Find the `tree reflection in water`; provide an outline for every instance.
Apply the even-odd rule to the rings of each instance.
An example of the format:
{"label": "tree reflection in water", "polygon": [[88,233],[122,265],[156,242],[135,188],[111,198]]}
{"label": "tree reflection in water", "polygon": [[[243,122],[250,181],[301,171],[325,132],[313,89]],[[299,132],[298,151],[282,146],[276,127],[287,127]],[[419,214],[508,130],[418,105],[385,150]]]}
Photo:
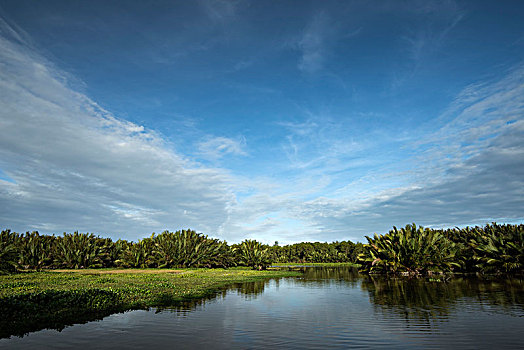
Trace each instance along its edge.
{"label": "tree reflection in water", "polygon": [[[457,277],[444,282],[426,279],[388,278],[381,276],[370,276],[359,274],[355,268],[344,266],[342,267],[312,267],[292,268],[304,271],[302,276],[288,280],[277,279],[235,284],[203,298],[181,302],[167,308],[155,308],[155,312],[172,312],[175,316],[185,317],[194,310],[204,308],[208,302],[220,302],[229,293],[236,293],[250,300],[258,299],[265,290],[281,286],[293,289],[297,287],[329,290],[330,286],[345,287],[367,293],[368,299],[379,319],[388,320],[400,319],[408,325],[425,325],[430,329],[440,322],[446,322],[452,313],[471,308],[480,308],[484,311],[509,314],[520,317],[524,317],[524,280],[520,278],[497,278]],[[1,328],[3,332],[0,337],[20,336],[39,329],[51,328],[60,330],[67,326],[100,319],[117,310],[106,313],[91,313],[86,310],[66,310],[46,315],[44,321],[35,319],[33,321],[17,319],[15,323],[4,318]],[[367,304],[365,293],[361,300]]]}
{"label": "tree reflection in water", "polygon": [[206,303],[211,302],[225,298],[228,293],[235,292],[244,296],[248,299],[256,299],[257,296],[262,294],[269,283],[276,283],[277,287],[281,278],[274,278],[269,281],[259,280],[260,281],[237,283],[233,284],[226,288],[221,289],[216,292],[216,294],[211,294],[204,298],[191,300],[180,302],[173,306],[166,308],[155,308],[156,312],[163,312],[167,311],[183,317],[195,310],[205,307]]}
{"label": "tree reflection in water", "polygon": [[[36,309],[32,312],[25,310],[35,305],[29,303],[23,313],[16,313],[10,303],[23,304],[24,300],[20,301],[15,297],[9,299],[5,299],[0,302],[0,310],[3,314],[0,318],[0,338],[8,338],[12,336],[22,337],[28,333],[46,329],[54,329],[60,331],[69,326],[100,320],[112,314],[126,311],[115,302],[115,307],[111,307],[106,310],[93,310],[89,307],[80,305],[74,308],[63,307],[58,300],[54,303],[44,301],[40,303],[41,309]],[[204,297],[185,301],[173,301],[172,296],[162,294],[158,296],[158,304],[167,306],[152,309],[157,313],[165,311],[172,312],[178,316],[185,317],[188,313],[205,306],[207,302],[225,298],[227,294],[233,290],[247,297],[252,298],[263,293],[268,281],[261,280],[253,282],[240,283],[224,288],[216,290],[216,293],[211,293]],[[278,283],[279,279],[272,279],[273,283]],[[51,291],[46,294],[53,294]],[[48,297],[53,299],[52,295]]]}
{"label": "tree reflection in water", "polygon": [[[497,312],[503,312],[518,316],[524,316],[524,280],[520,278],[504,278],[488,277],[480,278],[476,276],[466,277],[455,277],[445,282],[427,279],[407,278],[390,278],[383,276],[371,276],[359,274],[356,268],[344,266],[340,267],[308,267],[292,268],[303,272],[303,276],[296,278],[295,283],[307,286],[328,286],[334,283],[341,283],[351,288],[359,287],[363,290],[368,292],[370,301],[376,312],[386,315],[391,312],[403,316],[406,321],[422,322],[441,321],[446,320],[448,315],[458,307],[462,308],[475,304],[485,308],[497,306]],[[203,305],[210,300],[220,299],[225,297],[227,293],[233,291],[244,296],[248,299],[255,299],[264,292],[269,283],[275,283],[278,288],[281,279],[273,279],[272,282],[266,281],[259,281],[235,284],[219,292],[214,296],[198,300],[189,301],[169,310],[183,315]]]}
{"label": "tree reflection in water", "polygon": [[359,274],[357,269],[353,267],[343,266],[338,267],[310,267],[300,268],[304,275],[298,279],[305,283],[309,283],[316,282],[322,284],[330,283],[333,281],[341,281],[348,282],[351,286],[355,286],[362,277],[363,276]]}
{"label": "tree reflection in water", "polygon": [[524,282],[521,278],[512,279],[465,277],[453,278],[445,282],[433,281],[426,279],[388,278],[381,276],[366,276],[362,278],[361,286],[363,290],[368,291],[371,303],[375,306],[375,310],[386,316],[391,313],[403,316],[406,321],[425,322],[446,320],[449,314],[459,308],[463,309],[475,305],[485,309],[497,306],[497,308],[492,308],[494,312],[501,312],[518,316],[524,316]]}

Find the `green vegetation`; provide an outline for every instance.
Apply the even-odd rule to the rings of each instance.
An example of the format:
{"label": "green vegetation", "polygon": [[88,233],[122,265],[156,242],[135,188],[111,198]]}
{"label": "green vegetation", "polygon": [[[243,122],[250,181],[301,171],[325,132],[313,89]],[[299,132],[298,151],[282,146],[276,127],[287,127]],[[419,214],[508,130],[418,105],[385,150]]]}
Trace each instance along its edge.
{"label": "green vegetation", "polygon": [[41,235],[37,232],[21,234],[5,230],[0,234],[0,273],[10,273],[19,270],[36,270],[68,268],[73,269],[100,268],[185,268],[194,267],[223,268],[239,266],[248,266],[254,269],[264,269],[274,262],[283,263],[322,263],[355,262],[357,255],[363,248],[362,243],[355,244],[349,241],[329,243],[300,243],[283,246],[276,244],[271,246],[252,240],[245,240],[239,244],[230,246],[225,241],[221,241],[191,230],[185,230],[173,232],[166,231],[158,235],[154,234],[137,242],[122,240],[114,242],[109,238],[103,238],[87,233],[65,233],[60,236]]}
{"label": "green vegetation", "polygon": [[398,273],[406,273],[412,275],[417,275],[443,271],[448,272],[452,270],[453,266],[458,265],[455,261],[457,250],[454,243],[449,240],[440,232],[428,229],[418,228],[413,224],[399,230],[396,227],[385,235],[380,235],[375,234],[373,239],[367,237],[369,244],[366,250],[360,256],[363,267],[363,271],[371,273],[376,272],[397,274]]}
{"label": "green vegetation", "polygon": [[399,230],[395,228],[384,235],[375,234],[373,238],[367,237],[368,242],[363,252],[359,256],[358,261],[362,266],[360,271],[366,273],[402,274],[416,276],[450,272],[475,273],[522,273],[524,265],[524,225],[498,225],[495,223],[482,227],[460,229],[436,230],[409,225]]}
{"label": "green vegetation", "polygon": [[227,244],[216,239],[211,239],[203,235],[191,230],[184,230],[173,233],[167,231],[157,236],[153,235],[151,239],[152,245],[152,257],[153,264],[160,268],[169,267],[193,267],[197,266],[210,267],[224,267],[231,266],[231,252]]}
{"label": "green vegetation", "polygon": [[485,227],[483,234],[479,234],[471,235],[469,245],[473,251],[473,259],[476,263],[475,266],[485,272],[508,273],[521,271],[524,267],[524,225],[515,226],[507,225],[493,225]]}
{"label": "green vegetation", "polygon": [[245,240],[239,245],[234,246],[233,250],[238,258],[240,263],[246,266],[250,266],[254,269],[262,270],[267,268],[267,266],[271,265],[272,258],[268,247],[254,240]]}
{"label": "green vegetation", "polygon": [[15,244],[15,234],[13,234],[9,231],[2,231],[0,235],[0,274],[3,273],[14,272],[17,266],[18,254],[17,246]]}
{"label": "green vegetation", "polygon": [[[394,228],[386,234],[367,237],[368,244],[346,241],[329,243],[309,242],[280,246],[277,241],[272,247],[253,240],[245,240],[239,244],[231,245],[191,230],[154,234],[137,242],[122,240],[114,241],[87,233],[65,233],[60,236],[41,235],[37,232],[21,234],[5,230],[0,235],[0,338],[46,328],[60,329],[70,324],[102,318],[112,313],[141,308],[175,306],[182,302],[213,295],[226,285],[248,283],[259,279],[259,284],[248,286],[255,292],[264,288],[262,279],[298,275],[298,271],[268,270],[271,265],[282,266],[334,266],[359,264],[360,272],[368,274],[380,273],[389,275],[430,276],[429,282],[438,285],[449,279],[443,273],[522,274],[524,264],[524,225],[498,225],[494,223],[483,227],[437,230],[409,225],[400,229]],[[376,300],[382,300],[382,281],[367,277],[376,292]],[[320,278],[325,274],[332,277],[334,269],[319,268],[307,272]],[[391,281],[387,288],[398,285]]]}
{"label": "green vegetation", "polygon": [[181,302],[213,295],[225,286],[234,283],[243,283],[275,277],[296,276],[299,272],[273,270],[255,271],[244,268],[235,268],[231,269],[203,269],[165,270],[151,269],[136,270],[96,269],[72,270],[65,272],[27,272],[0,276],[0,338],[12,335],[22,335],[35,330],[46,328],[61,329],[70,324],[100,318],[115,312],[151,307],[174,306]]}
{"label": "green vegetation", "polygon": [[262,270],[273,264],[359,263],[363,273],[381,273],[399,275],[421,276],[439,273],[522,273],[524,264],[524,225],[498,225],[494,223],[485,227],[439,230],[418,227],[414,224],[400,229],[395,228],[384,235],[375,234],[373,238],[367,237],[368,244],[346,241],[329,243],[307,242],[281,246],[276,242],[272,247],[253,240],[245,240],[239,244],[232,245],[191,230],[154,234],[137,242],[122,240],[114,241],[85,233],[65,233],[61,236],[41,235],[37,232],[20,234],[5,230],[0,234],[0,273],[11,273],[17,270],[37,270],[67,268],[77,269],[96,268],[224,268],[244,266]]}
{"label": "green vegetation", "polygon": [[338,263],[342,262],[355,263],[359,254],[363,251],[364,247],[363,243],[354,243],[350,241],[339,241],[330,243],[310,242],[305,242],[282,246],[275,245],[270,248],[274,263],[278,264],[285,263]]}

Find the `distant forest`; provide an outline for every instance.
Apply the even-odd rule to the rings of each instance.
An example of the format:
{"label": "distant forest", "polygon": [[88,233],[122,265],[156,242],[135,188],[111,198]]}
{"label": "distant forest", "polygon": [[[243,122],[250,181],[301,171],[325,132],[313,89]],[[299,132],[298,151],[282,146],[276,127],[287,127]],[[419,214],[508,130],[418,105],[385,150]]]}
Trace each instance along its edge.
{"label": "distant forest", "polygon": [[65,233],[61,236],[42,235],[37,232],[18,233],[5,230],[0,233],[0,273],[12,273],[25,270],[103,268],[183,268],[204,267],[208,268],[246,266],[263,270],[272,264],[285,263],[355,263],[360,265],[360,271],[364,273],[382,273],[396,275],[423,276],[442,273],[522,273],[524,264],[524,225],[501,225],[494,223],[481,227],[471,227],[440,230],[418,227],[413,224],[400,229],[394,228],[384,235],[366,236],[367,244],[346,241],[327,243],[299,243],[281,246],[276,242],[271,246],[252,240],[245,240],[239,244],[229,245],[225,242],[188,229],[174,232],[165,232],[134,242],[104,238],[87,233]]}

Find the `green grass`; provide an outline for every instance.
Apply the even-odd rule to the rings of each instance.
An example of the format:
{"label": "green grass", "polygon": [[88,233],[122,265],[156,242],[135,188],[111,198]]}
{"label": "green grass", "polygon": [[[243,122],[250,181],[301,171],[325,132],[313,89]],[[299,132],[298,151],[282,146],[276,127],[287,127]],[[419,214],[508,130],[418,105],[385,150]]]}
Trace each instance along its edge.
{"label": "green grass", "polygon": [[107,269],[91,269],[62,272],[30,272],[0,276],[0,299],[15,295],[37,293],[50,290],[57,291],[65,291],[89,289],[100,289],[115,292],[120,295],[123,303],[133,306],[144,307],[161,306],[157,303],[159,295],[167,294],[174,303],[194,298],[199,298],[215,292],[228,284],[255,281],[261,279],[276,277],[297,276],[297,272],[274,270],[256,271],[245,268],[234,268],[230,269],[184,269],[163,271],[156,269],[143,269],[128,273],[124,270],[116,270],[119,273],[111,273],[115,270]]}
{"label": "green grass", "polygon": [[213,295],[228,285],[265,279],[301,275],[297,272],[280,270],[255,271],[245,268],[233,268],[231,269],[189,269],[171,270],[145,269],[128,271],[124,270],[98,269],[74,270],[66,272],[26,272],[17,274],[0,276],[0,338],[16,335],[20,336],[32,331],[47,328],[61,329],[68,325],[100,318],[115,312],[152,307],[162,307],[175,306],[181,302]]}

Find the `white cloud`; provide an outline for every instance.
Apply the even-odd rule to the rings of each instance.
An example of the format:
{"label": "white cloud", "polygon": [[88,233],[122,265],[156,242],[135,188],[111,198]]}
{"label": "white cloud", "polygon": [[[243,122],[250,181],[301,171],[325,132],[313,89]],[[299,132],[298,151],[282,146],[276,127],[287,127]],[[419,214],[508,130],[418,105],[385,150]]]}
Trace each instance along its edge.
{"label": "white cloud", "polygon": [[[320,233],[318,237],[329,239],[387,231],[393,225],[401,226],[414,221],[419,224],[440,227],[482,224],[492,221],[517,222],[524,220],[521,208],[524,208],[524,69],[518,66],[499,81],[473,85],[464,89],[447,111],[437,120],[431,123],[432,132],[424,131],[417,140],[408,140],[404,145],[418,155],[403,161],[401,165],[409,169],[408,173],[391,173],[400,185],[380,179],[374,185],[371,174],[360,178],[354,186],[346,186],[335,192],[336,196],[327,195],[297,204],[289,211],[292,217],[308,221],[311,227],[317,227]],[[389,188],[379,186],[389,183]]]}
{"label": "white cloud", "polygon": [[[117,118],[84,95],[68,88],[66,76],[31,48],[20,42],[0,37],[0,127],[2,134],[0,141],[0,169],[14,182],[0,181],[0,221],[3,226],[18,230],[39,230],[53,233],[76,230],[135,239],[154,231],[190,227],[212,234],[217,230],[226,215],[226,209],[234,197],[229,188],[229,180],[224,172],[203,167],[170,150],[170,145],[159,135],[140,126]],[[229,145],[225,152],[236,152],[234,145]]]}
{"label": "white cloud", "polygon": [[[342,147],[340,153],[317,141],[324,139],[334,144],[344,141],[344,135],[331,133],[325,122],[309,120],[302,123],[280,123],[290,131],[295,151],[291,160],[303,151],[311,150],[312,144],[325,152],[324,158],[314,152],[305,164],[289,177],[272,186],[258,184],[251,195],[231,207],[228,219],[220,230],[242,233],[239,239],[248,235],[264,239],[268,243],[277,240],[283,243],[314,240],[327,241],[346,239],[363,241],[363,236],[377,232],[387,232],[393,225],[400,226],[413,222],[432,227],[452,227],[456,225],[481,225],[493,220],[501,222],[518,222],[523,220],[524,190],[524,69],[516,68],[501,80],[467,87],[444,114],[425,128],[421,127],[417,137],[403,139],[399,148],[408,149],[413,153],[412,158],[404,159],[394,167],[367,148],[359,148],[359,152],[366,153],[365,173],[352,180],[349,173],[337,174],[343,168],[343,160],[352,147]],[[334,124],[333,129],[340,129],[340,124]]]}
{"label": "white cloud", "polygon": [[[135,239],[154,231],[189,227],[233,241],[254,238],[270,243],[275,240],[284,243],[315,240],[362,239],[362,235],[414,221],[426,225],[480,224],[493,219],[514,221],[523,220],[519,209],[524,207],[524,136],[524,69],[518,67],[499,82],[473,85],[465,89],[439,119],[407,138],[374,134],[360,127],[320,114],[305,113],[305,122],[281,122],[288,132],[281,145],[289,162],[274,164],[272,178],[243,178],[219,169],[209,168],[173,151],[172,145],[160,135],[139,125],[118,118],[100,107],[88,97],[70,88],[67,76],[33,50],[22,36],[8,40],[10,30],[1,30],[4,37],[0,38],[0,171],[0,224],[19,231],[35,229],[54,233],[77,230]],[[311,73],[323,67],[325,52],[325,27],[328,20],[322,14],[309,25],[301,41],[302,58],[301,69]],[[208,160],[222,160],[227,156],[247,156],[245,140],[210,136],[197,145],[197,155]],[[420,154],[394,165],[399,147]],[[393,151],[382,147],[396,137]]]}

